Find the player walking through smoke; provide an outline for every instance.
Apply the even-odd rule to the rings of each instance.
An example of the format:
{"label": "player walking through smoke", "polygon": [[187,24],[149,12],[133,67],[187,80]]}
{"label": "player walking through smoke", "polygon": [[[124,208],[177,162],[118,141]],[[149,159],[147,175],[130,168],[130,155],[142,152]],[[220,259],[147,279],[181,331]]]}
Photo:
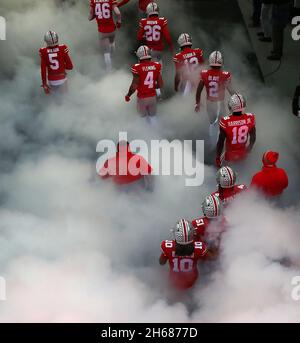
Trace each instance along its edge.
{"label": "player walking through smoke", "polygon": [[139,25],[138,38],[139,42],[145,41],[144,42],[151,50],[151,55],[154,60],[162,64],[162,55],[164,50],[164,46],[163,39],[165,39],[170,47],[170,49],[173,53],[173,46],[171,38],[168,27],[168,23],[167,19],[159,16],[159,9],[156,3],[153,2],[148,5],[146,10],[147,14],[147,18],[140,21]]}
{"label": "player walking through smoke", "polygon": [[[244,98],[241,94],[234,94],[230,99],[228,103],[229,110],[232,114],[229,116],[222,118],[219,123],[220,129],[219,137],[217,145],[216,166],[220,167],[223,159],[228,162],[234,162],[242,160],[246,158],[248,154],[252,149],[256,139],[255,115],[252,113],[245,113],[246,102]],[[222,157],[222,153],[225,141],[226,141],[225,152]]]}
{"label": "player walking through smoke", "polygon": [[207,96],[206,103],[207,108],[207,112],[210,124],[209,129],[209,135],[213,148],[217,139],[218,131],[218,123],[220,115],[224,116],[226,113],[224,101],[225,97],[225,90],[227,89],[230,94],[231,95],[235,93],[231,84],[231,73],[222,69],[223,65],[223,59],[222,55],[220,51],[215,51],[210,54],[209,59],[210,70],[202,70],[200,77],[200,81],[197,89],[196,96],[196,100],[195,111],[198,112],[200,111],[200,103],[202,91],[205,86]]}
{"label": "player walking through smoke", "polygon": [[48,31],[44,36],[44,40],[47,46],[40,49],[39,51],[41,63],[41,72],[42,86],[46,95],[50,94],[51,92],[63,94],[67,92],[67,75],[66,70],[73,70],[73,64],[71,59],[69,55],[69,50],[66,44],[59,45],[59,38],[56,32],[52,31]]}
{"label": "player walking through smoke", "polygon": [[138,49],[136,54],[139,60],[139,63],[134,65],[131,70],[132,70],[133,78],[131,85],[127,94],[124,101],[129,102],[132,94],[137,90],[137,109],[141,116],[146,118],[152,123],[156,121],[157,105],[157,100],[156,89],[161,89],[163,85],[163,81],[161,75],[161,65],[157,62],[153,62],[151,59],[150,49],[146,46],[142,46]]}
{"label": "player walking through smoke", "polygon": [[176,92],[179,91],[184,95],[188,95],[192,90],[196,88],[199,82],[200,67],[204,62],[203,51],[198,48],[192,49],[192,39],[190,35],[186,33],[182,33],[178,39],[178,44],[180,48],[180,52],[175,55],[173,59],[175,66],[176,70],[174,86]]}
{"label": "player walking through smoke", "polygon": [[[116,28],[121,28],[121,14],[119,9],[115,0],[90,0],[90,9],[89,20],[91,21],[94,19],[96,19],[98,26],[100,45],[104,55],[104,59],[107,71],[110,71],[112,68],[112,61],[111,56],[115,49],[115,42]],[[115,24],[114,17],[114,13],[117,17],[117,21]]]}

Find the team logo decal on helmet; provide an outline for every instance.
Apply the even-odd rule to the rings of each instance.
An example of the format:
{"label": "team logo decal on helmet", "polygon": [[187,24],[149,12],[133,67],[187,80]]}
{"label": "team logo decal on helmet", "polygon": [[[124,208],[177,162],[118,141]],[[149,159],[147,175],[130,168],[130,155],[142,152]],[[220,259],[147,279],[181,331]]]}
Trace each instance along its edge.
{"label": "team logo decal on helmet", "polygon": [[225,166],[221,168],[220,168],[217,173],[217,177],[216,179],[219,186],[223,188],[230,188],[234,186],[236,181],[236,174],[230,167],[226,166]]}
{"label": "team logo decal on helmet", "polygon": [[192,226],[187,220],[183,219],[181,219],[176,225],[175,229],[172,230],[174,235],[174,238],[177,243],[182,245],[186,245],[192,243],[194,238],[194,230]]}
{"label": "team logo decal on helmet", "polygon": [[214,218],[219,216],[221,212],[222,206],[219,197],[212,195],[208,195],[204,200],[202,204],[202,210],[204,214],[207,218]]}
{"label": "team logo decal on helmet", "polygon": [[158,5],[154,2],[150,2],[152,3],[149,3],[146,9],[147,16],[156,15],[154,14],[158,15],[159,13],[159,9]]}
{"label": "team logo decal on helmet", "polygon": [[184,33],[180,34],[180,35],[178,39],[178,45],[181,47],[187,46],[191,46],[192,44],[192,40],[189,34],[185,33]]}
{"label": "team logo decal on helmet", "polygon": [[246,105],[246,101],[242,95],[237,93],[235,94],[233,94],[229,100],[228,105],[228,107],[231,112],[243,112],[245,109]]}
{"label": "team logo decal on helmet", "polygon": [[46,42],[47,46],[51,47],[52,46],[58,45],[58,36],[56,32],[49,30],[51,31],[46,32],[44,36],[44,41]]}
{"label": "team logo decal on helmet", "polygon": [[136,53],[137,57],[141,60],[146,59],[150,59],[151,57],[151,53],[149,47],[145,45],[139,47]]}
{"label": "team logo decal on helmet", "polygon": [[222,55],[220,51],[214,51],[210,54],[209,59],[209,65],[212,66],[216,66],[221,67],[223,64],[223,59]]}

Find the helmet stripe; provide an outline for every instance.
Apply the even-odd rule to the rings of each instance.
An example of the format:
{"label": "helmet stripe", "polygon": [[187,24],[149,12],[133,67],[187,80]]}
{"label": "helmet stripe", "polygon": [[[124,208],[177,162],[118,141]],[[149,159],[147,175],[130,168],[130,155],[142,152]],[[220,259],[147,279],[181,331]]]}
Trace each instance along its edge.
{"label": "helmet stripe", "polygon": [[184,239],[184,243],[188,242],[187,241],[187,231],[185,223],[185,220],[182,220],[183,227]]}
{"label": "helmet stripe", "polygon": [[212,196],[213,201],[214,205],[215,212],[214,210],[215,217],[216,216],[218,216],[218,208],[216,200],[214,196]]}
{"label": "helmet stripe", "polygon": [[225,167],[229,175],[230,181],[230,185],[234,184],[233,183],[233,177],[231,173],[231,170],[227,167]]}

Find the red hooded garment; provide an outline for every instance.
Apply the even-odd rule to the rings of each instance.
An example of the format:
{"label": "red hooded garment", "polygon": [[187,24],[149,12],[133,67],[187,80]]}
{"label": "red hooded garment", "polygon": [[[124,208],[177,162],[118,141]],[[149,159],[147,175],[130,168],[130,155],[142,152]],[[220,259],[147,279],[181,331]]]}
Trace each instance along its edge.
{"label": "red hooded garment", "polygon": [[263,161],[263,167],[261,171],[254,175],[251,182],[251,186],[255,187],[263,192],[266,196],[270,197],[274,197],[282,194],[284,190],[288,187],[288,178],[286,172],[282,169],[277,167],[276,165],[279,155],[277,152],[269,151],[263,155],[262,163]]}
{"label": "red hooded garment", "polygon": [[117,147],[117,152],[115,156],[107,160],[104,165],[99,172],[99,175],[103,178],[107,178],[111,177],[115,183],[120,185],[133,183],[139,180],[143,177],[152,173],[152,168],[142,156],[135,154],[130,151],[130,147],[128,143],[124,145],[119,143]]}

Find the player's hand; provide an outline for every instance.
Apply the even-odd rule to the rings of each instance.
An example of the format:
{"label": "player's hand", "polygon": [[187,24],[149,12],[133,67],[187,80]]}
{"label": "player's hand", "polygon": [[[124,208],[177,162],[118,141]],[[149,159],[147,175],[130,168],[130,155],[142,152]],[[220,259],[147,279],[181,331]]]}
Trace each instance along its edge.
{"label": "player's hand", "polygon": [[116,25],[116,26],[119,30],[121,27],[121,22],[117,22]]}
{"label": "player's hand", "polygon": [[129,98],[131,97],[127,95],[125,97],[125,101],[128,102],[132,99]]}
{"label": "player's hand", "polygon": [[195,111],[196,113],[200,112],[200,103],[196,104],[195,105]]}
{"label": "player's hand", "polygon": [[218,156],[217,155],[215,163],[218,168],[222,167],[221,166],[221,158]]}
{"label": "player's hand", "polygon": [[41,87],[43,88],[46,95],[49,95],[50,93],[50,88],[47,84],[43,84]]}

